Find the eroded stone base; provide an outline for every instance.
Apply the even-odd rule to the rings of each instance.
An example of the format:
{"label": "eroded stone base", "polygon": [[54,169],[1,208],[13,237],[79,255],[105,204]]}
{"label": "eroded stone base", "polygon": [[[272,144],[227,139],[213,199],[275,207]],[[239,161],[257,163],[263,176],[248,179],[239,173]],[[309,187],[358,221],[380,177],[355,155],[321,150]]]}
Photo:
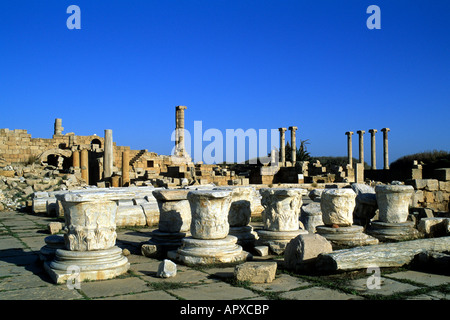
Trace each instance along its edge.
{"label": "eroded stone base", "polygon": [[238,263],[245,261],[248,257],[249,253],[243,250],[241,246],[237,245],[237,237],[228,234],[227,238],[210,240],[198,239],[191,237],[184,238],[182,247],[175,251],[169,251],[167,254],[168,258],[187,265],[198,265]]}
{"label": "eroded stone base", "polygon": [[345,227],[334,228],[325,226],[322,226],[317,226],[316,230],[318,234],[324,237],[331,243],[334,250],[352,247],[369,245],[378,244],[379,240],[365,233],[364,232],[364,227],[356,225]]}
{"label": "eroded stone base", "polygon": [[80,282],[88,280],[104,280],[114,278],[127,272],[130,266],[127,258],[122,253],[122,249],[116,246],[109,249],[90,251],[72,251],[61,249],[56,250],[54,261],[44,263],[44,268],[55,283],[59,284],[66,283],[69,277],[74,278],[77,276]]}
{"label": "eroded stone base", "polygon": [[237,244],[245,248],[251,248],[255,246],[255,242],[258,238],[258,234],[254,231],[253,232],[253,227],[249,225],[245,226],[239,227],[230,227],[229,235],[232,235],[237,237]]}
{"label": "eroded stone base", "polygon": [[378,221],[372,221],[369,228],[367,229],[367,233],[381,241],[387,242],[391,242],[418,239],[420,235],[418,231],[414,226],[414,222],[408,221],[401,223],[389,223]]}
{"label": "eroded stone base", "polygon": [[61,235],[53,235],[46,237],[44,240],[46,244],[46,245],[41,248],[39,254],[40,260],[43,261],[50,261],[54,258],[56,250],[60,249],[64,249],[65,247],[64,237]]}
{"label": "eroded stone base", "polygon": [[261,229],[256,231],[258,235],[259,239],[255,242],[257,246],[262,246],[264,245],[269,246],[270,251],[278,255],[282,255],[284,252],[288,243],[294,238],[301,234],[308,234],[308,231],[300,229],[293,231],[272,231]]}
{"label": "eroded stone base", "polygon": [[142,245],[142,254],[148,257],[153,257],[157,258],[166,256],[168,251],[178,250],[177,249],[182,246],[182,239],[190,235],[189,233],[179,232],[173,233],[163,232],[158,229],[151,232],[151,239],[146,243]]}

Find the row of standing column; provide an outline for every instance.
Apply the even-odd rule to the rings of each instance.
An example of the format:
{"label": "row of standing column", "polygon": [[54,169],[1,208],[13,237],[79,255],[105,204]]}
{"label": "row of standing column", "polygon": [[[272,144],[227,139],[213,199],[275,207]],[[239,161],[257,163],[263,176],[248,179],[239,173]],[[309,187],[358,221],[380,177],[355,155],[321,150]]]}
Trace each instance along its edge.
{"label": "row of standing column", "polygon": [[[112,129],[106,129],[105,132],[104,142],[103,179],[107,181],[111,179],[113,171],[113,163],[114,159],[113,154],[113,146]],[[81,168],[81,176],[89,185],[89,156],[88,149],[82,149],[81,151],[77,150],[74,150],[72,155],[73,163],[73,168]],[[129,174],[129,150],[122,151],[122,186],[128,186],[130,181]]]}
{"label": "row of standing column", "polygon": [[[383,147],[384,165],[383,169],[389,169],[388,148],[388,132],[391,130],[388,128],[384,128],[380,130],[383,132]],[[375,135],[377,131],[376,129],[370,129],[369,131],[371,135],[371,169],[376,171],[376,146]],[[356,132],[359,136],[359,162],[364,164],[364,143],[363,136],[366,132],[364,130],[360,130]],[[348,158],[348,162],[349,166],[353,166],[352,147],[352,138],[353,132],[349,131],[345,133],[347,136]]]}
{"label": "row of standing column", "polygon": [[[280,134],[280,161],[282,166],[285,166],[286,162],[285,143],[285,132],[288,128],[279,128]],[[296,160],[296,130],[299,128],[295,126],[290,126],[289,129],[291,132],[291,155],[292,163],[295,164]]]}

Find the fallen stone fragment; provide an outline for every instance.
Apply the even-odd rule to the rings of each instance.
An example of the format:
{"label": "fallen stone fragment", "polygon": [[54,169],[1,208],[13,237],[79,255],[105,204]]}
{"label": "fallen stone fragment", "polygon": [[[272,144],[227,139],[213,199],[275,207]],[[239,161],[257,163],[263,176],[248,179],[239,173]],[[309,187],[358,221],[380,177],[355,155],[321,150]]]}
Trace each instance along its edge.
{"label": "fallen stone fragment", "polygon": [[305,271],[311,271],[314,265],[316,259],[319,254],[332,252],[332,244],[324,237],[318,234],[302,234],[291,240],[287,246],[284,255],[285,268],[296,272]]}
{"label": "fallen stone fragment", "polygon": [[277,262],[246,262],[236,266],[234,272],[235,279],[239,281],[249,281],[253,283],[269,283],[273,281],[275,277],[277,266]]}
{"label": "fallen stone fragment", "polygon": [[450,236],[437,238],[423,239],[407,241],[403,241],[395,243],[389,243],[357,247],[349,249],[337,250],[331,253],[321,254],[317,257],[316,266],[317,270],[325,272],[329,272],[350,270],[365,269],[369,267],[399,267],[410,263],[415,255],[428,250],[438,252],[445,252],[449,250],[450,246]]}
{"label": "fallen stone fragment", "polygon": [[53,235],[57,233],[62,230],[63,226],[64,225],[60,222],[50,222],[48,225],[48,229],[50,233],[51,234]]}
{"label": "fallen stone fragment", "polygon": [[420,220],[418,226],[418,230],[426,237],[437,237],[449,235],[448,227],[450,222],[450,218],[436,217],[430,218],[424,218]]}
{"label": "fallen stone fragment", "polygon": [[267,246],[255,246],[254,248],[256,252],[259,256],[267,256],[269,253],[269,247]]}
{"label": "fallen stone fragment", "polygon": [[166,278],[172,277],[176,276],[177,270],[177,266],[174,262],[170,261],[172,260],[164,259],[159,265],[157,273],[157,277]]}

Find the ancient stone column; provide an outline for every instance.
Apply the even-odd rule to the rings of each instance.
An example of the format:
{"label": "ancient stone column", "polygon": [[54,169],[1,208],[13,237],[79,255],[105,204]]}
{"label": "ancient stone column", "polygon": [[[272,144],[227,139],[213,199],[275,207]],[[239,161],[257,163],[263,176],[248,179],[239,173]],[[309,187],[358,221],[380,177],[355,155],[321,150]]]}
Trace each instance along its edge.
{"label": "ancient stone column", "polygon": [[372,170],[376,170],[376,144],[375,135],[377,131],[376,129],[370,129],[369,131],[371,134],[371,168]]}
{"label": "ancient stone column", "polygon": [[176,142],[175,140],[176,146],[176,155],[180,156],[184,156],[185,154],[184,133],[184,110],[188,108],[185,106],[177,106],[176,109]]}
{"label": "ancient stone column", "polygon": [[183,238],[183,246],[176,251],[169,251],[167,254],[168,258],[176,260],[186,264],[190,264],[194,265],[199,264],[228,263],[242,262],[246,260],[248,253],[244,251],[240,245],[237,245],[237,237],[229,234],[229,228],[228,215],[231,204],[231,190],[195,190],[189,192],[187,197],[191,208],[191,223],[190,230],[192,236]]}
{"label": "ancient stone column", "polygon": [[72,167],[75,169],[79,169],[80,167],[80,152],[78,150],[74,150],[72,154]]}
{"label": "ancient stone column", "polygon": [[291,150],[292,156],[292,165],[295,166],[296,158],[296,150],[297,152],[296,145],[296,130],[299,128],[295,126],[291,126],[290,125],[289,130],[291,130],[291,144],[292,152]]}
{"label": "ancient stone column", "polygon": [[253,227],[249,224],[251,220],[251,214],[254,209],[254,198],[259,195],[254,187],[245,186],[241,187],[217,187],[213,190],[231,190],[231,204],[228,216],[228,220],[230,227],[229,234],[237,237],[238,241],[237,243],[245,248],[248,247],[253,247],[257,238],[257,234],[253,231]]}
{"label": "ancient stone column", "polygon": [[359,136],[359,162],[363,164],[364,164],[364,145],[363,136],[365,132],[364,130],[357,131],[357,132]]}
{"label": "ancient stone column", "polygon": [[112,131],[111,129],[107,129],[103,132],[105,132],[104,141],[104,152],[103,171],[104,169],[103,179],[106,180],[110,179],[112,174],[113,168],[113,142]]}
{"label": "ancient stone column", "polygon": [[130,181],[129,174],[129,150],[124,150],[122,153],[122,186],[124,187],[129,186]]}
{"label": "ancient stone column", "polygon": [[356,194],[352,189],[346,188],[339,189],[325,189],[322,193],[320,203],[324,225],[316,227],[316,232],[331,242],[333,249],[340,249],[348,247],[375,244],[379,243],[377,239],[364,233],[364,226],[353,225],[353,214],[356,203]]}
{"label": "ancient stone column", "polygon": [[351,168],[353,164],[352,161],[352,136],[353,132],[351,131],[349,131],[344,134],[346,134],[348,138],[347,137],[348,153],[348,164]]}
{"label": "ancient stone column", "polygon": [[384,222],[393,223],[399,223],[406,222],[408,217],[409,211],[409,206],[412,195],[414,191],[413,187],[409,185],[379,185],[375,187],[376,196],[379,210],[379,217],[380,221]]}
{"label": "ancient stone column", "polygon": [[150,240],[141,246],[141,251],[144,256],[151,257],[165,257],[168,251],[178,249],[182,244],[182,239],[190,235],[191,215],[191,210],[187,195],[190,190],[180,189],[162,189],[153,191],[153,196],[157,199],[159,211],[159,222],[157,230],[152,231]]}
{"label": "ancient stone column", "polygon": [[228,235],[229,231],[228,215],[231,204],[231,190],[197,190],[189,193],[188,197],[191,207],[192,214],[191,231],[192,236],[198,239],[219,239],[224,238]]}
{"label": "ancient stone column", "polygon": [[327,189],[322,192],[321,199],[321,208],[323,221],[326,226],[336,225],[340,227],[347,226],[351,226],[353,223],[353,213],[356,203],[356,193],[352,189],[344,188],[339,189]]}
{"label": "ancient stone column", "polygon": [[367,232],[381,241],[390,241],[409,240],[416,239],[419,235],[419,233],[415,226],[414,222],[407,220],[409,213],[409,206],[414,189],[412,186],[406,185],[377,185],[375,188],[377,202],[379,210],[379,220],[371,222]]}
{"label": "ancient stone column", "polygon": [[266,188],[260,190],[262,198],[261,203],[264,208],[262,213],[263,223],[263,230],[256,230],[259,237],[257,241],[257,245],[268,245],[271,251],[277,254],[282,254],[290,240],[302,233],[309,233],[305,230],[300,229],[299,224],[299,219],[302,203],[302,196],[308,192],[304,189],[294,188]]}
{"label": "ancient stone column", "polygon": [[281,166],[285,166],[286,159],[285,156],[285,148],[286,144],[285,141],[285,131],[288,129],[281,127],[283,128],[279,128],[280,134],[280,158]]}
{"label": "ancient stone column", "polygon": [[84,149],[82,150],[81,151],[80,163],[81,167],[81,178],[85,180],[88,185],[89,183],[89,157],[88,150],[86,149]]}
{"label": "ancient stone column", "polygon": [[128,271],[130,265],[126,257],[122,253],[122,249],[116,246],[116,221],[117,205],[116,200],[133,198],[133,193],[126,193],[122,191],[115,192],[95,191],[86,190],[57,194],[56,198],[61,201],[64,208],[65,223],[67,231],[64,235],[65,249],[56,249],[54,260],[50,262],[45,263],[44,267],[54,282],[63,284],[73,273],[72,267],[78,267],[76,271],[80,281],[89,280],[101,280],[113,278]]}
{"label": "ancient stone column", "polygon": [[62,132],[64,128],[62,126],[62,119],[58,118],[56,120],[55,118],[54,129],[54,135],[58,135],[58,136],[62,135]]}
{"label": "ancient stone column", "polygon": [[388,128],[384,128],[380,130],[383,132],[383,147],[384,165],[384,169],[389,169],[388,150],[388,132],[391,130]]}

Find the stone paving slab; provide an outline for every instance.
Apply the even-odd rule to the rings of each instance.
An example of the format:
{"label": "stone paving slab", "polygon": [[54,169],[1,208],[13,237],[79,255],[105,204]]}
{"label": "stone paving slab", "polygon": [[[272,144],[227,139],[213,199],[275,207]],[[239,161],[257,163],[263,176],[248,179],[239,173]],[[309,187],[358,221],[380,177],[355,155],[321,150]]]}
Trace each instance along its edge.
{"label": "stone paving slab", "polygon": [[99,300],[178,300],[177,298],[171,295],[166,292],[161,290],[156,290],[158,291],[149,291],[140,293],[124,295],[119,295],[117,296],[98,299]]}
{"label": "stone paving slab", "polygon": [[428,286],[438,286],[442,284],[450,283],[450,276],[441,275],[435,274],[431,274],[415,271],[409,270],[407,271],[390,274],[385,277],[407,280],[419,283]]}
{"label": "stone paving slab", "polygon": [[183,299],[190,300],[232,300],[241,299],[254,298],[258,297],[258,295],[247,289],[232,286],[226,283],[222,282],[213,283],[185,288],[175,289],[166,291],[172,294]]}
{"label": "stone paving slab", "polygon": [[282,293],[281,297],[285,299],[298,300],[360,300],[365,299],[359,296],[343,293],[339,291],[327,288],[321,287],[313,287],[299,290],[295,290]]}
{"label": "stone paving slab", "polygon": [[118,279],[112,279],[103,281],[99,281],[85,282],[80,283],[80,289],[87,297],[92,298],[106,297],[119,295],[123,295],[142,292],[145,291],[149,291],[150,289],[146,282],[136,277],[128,277],[130,278]]}
{"label": "stone paving slab", "polygon": [[420,289],[420,287],[409,284],[396,281],[387,278],[381,277],[380,282],[379,288],[376,288],[374,282],[369,281],[369,286],[367,278],[363,278],[351,281],[347,288],[353,289],[362,294],[375,295],[383,295],[387,296],[392,295],[396,293],[403,293],[415,290]]}
{"label": "stone paving slab", "polygon": [[250,287],[256,290],[267,292],[282,292],[291,290],[304,287],[312,286],[312,284],[308,282],[298,278],[285,274],[278,274],[275,278],[271,283],[257,284],[251,284]]}
{"label": "stone paving slab", "polygon": [[[149,240],[151,231],[156,228],[118,229],[118,246],[122,248],[130,248],[132,253],[128,257],[130,264],[130,272],[115,279],[101,281],[83,282],[80,290],[69,289],[65,284],[55,285],[44,270],[38,255],[39,251],[45,244],[44,238],[48,236],[47,224],[56,219],[48,217],[18,213],[0,212],[0,299],[9,300],[17,299],[24,300],[64,300],[81,299],[104,300],[254,300],[283,299],[288,300],[356,300],[369,298],[375,293],[388,299],[398,293],[414,293],[404,297],[409,300],[448,300],[448,295],[438,287],[450,282],[447,276],[409,270],[382,275],[381,289],[369,291],[366,286],[369,275],[362,275],[346,282],[338,275],[317,281],[312,276],[305,280],[299,276],[279,270],[274,281],[268,284],[238,284],[233,281],[234,267],[190,267],[177,264],[177,276],[165,279],[155,276],[161,260],[145,257],[140,254],[140,244]],[[255,261],[270,260],[277,261],[279,268],[283,265],[283,259],[276,256],[261,257],[255,256]],[[329,284],[336,284],[345,290],[330,289]],[[356,294],[348,294],[352,289]],[[328,286],[321,284],[325,280]]]}
{"label": "stone paving slab", "polygon": [[58,286],[49,286],[37,288],[29,288],[16,290],[4,291],[0,292],[0,300],[66,300],[83,299],[83,297],[77,290],[69,289],[65,286]]}

